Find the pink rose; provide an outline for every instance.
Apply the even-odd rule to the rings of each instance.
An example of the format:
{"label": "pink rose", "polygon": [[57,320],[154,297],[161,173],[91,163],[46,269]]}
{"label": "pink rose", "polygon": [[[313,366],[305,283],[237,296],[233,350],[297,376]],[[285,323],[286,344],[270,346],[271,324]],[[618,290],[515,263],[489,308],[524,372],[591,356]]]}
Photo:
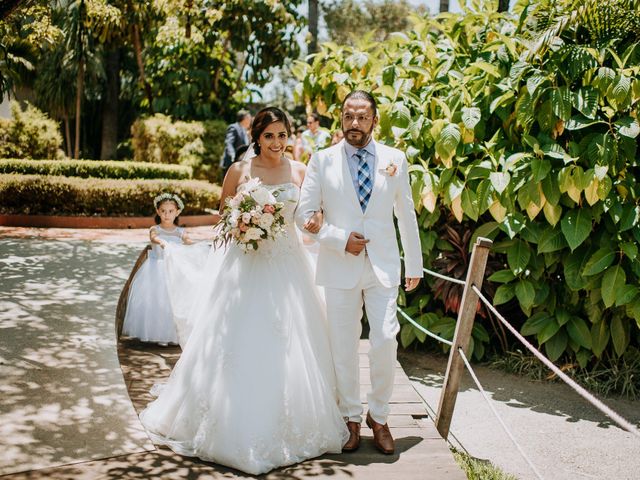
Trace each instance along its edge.
{"label": "pink rose", "polygon": [[239,225],[238,227],[241,232],[245,232],[248,230],[249,226],[243,223],[239,223]]}
{"label": "pink rose", "polygon": [[275,213],[275,207],[272,205],[268,204],[264,206],[263,211],[264,213],[268,213],[272,214]]}

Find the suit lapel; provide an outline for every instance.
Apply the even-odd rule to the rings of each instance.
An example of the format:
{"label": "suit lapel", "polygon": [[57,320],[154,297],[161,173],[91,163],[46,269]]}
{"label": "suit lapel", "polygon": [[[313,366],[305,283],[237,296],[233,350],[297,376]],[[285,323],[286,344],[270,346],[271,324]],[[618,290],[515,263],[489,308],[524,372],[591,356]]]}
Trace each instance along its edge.
{"label": "suit lapel", "polygon": [[349,168],[347,155],[344,146],[344,139],[340,145],[338,158],[337,159],[341,167],[342,179],[342,188],[345,193],[350,199],[353,204],[357,207],[358,211],[362,211],[358,197],[358,194],[353,183],[351,173]]}

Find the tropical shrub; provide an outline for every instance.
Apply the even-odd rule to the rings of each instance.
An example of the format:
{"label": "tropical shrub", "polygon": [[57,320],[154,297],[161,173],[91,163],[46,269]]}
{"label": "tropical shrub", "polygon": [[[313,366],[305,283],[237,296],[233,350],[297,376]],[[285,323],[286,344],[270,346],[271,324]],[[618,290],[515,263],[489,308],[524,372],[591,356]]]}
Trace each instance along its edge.
{"label": "tropical shrub", "polygon": [[189,166],[194,168],[196,177],[202,177],[215,178],[224,147],[224,136],[226,129],[226,124],[219,120],[212,120],[204,122],[196,121],[191,122],[181,121],[174,121],[168,116],[161,114],[157,114],[153,116],[139,119],[132,126],[132,144],[135,161],[176,164]]}
{"label": "tropical shrub", "polygon": [[94,216],[148,216],[154,213],[153,198],[163,192],[172,192],[177,194],[185,201],[184,215],[203,214],[209,209],[217,208],[220,194],[220,187],[204,181],[190,180],[159,180],[103,179],[36,175],[0,174],[0,212],[6,214],[30,214]]}
{"label": "tropical shrub", "polygon": [[57,122],[51,119],[47,115],[27,102],[23,110],[17,101],[11,101],[12,119],[0,121],[0,158],[64,158],[64,154],[61,149],[62,139]]}
{"label": "tropical shrub", "polygon": [[188,179],[192,177],[192,168],[187,166],[175,165],[154,164],[143,162],[88,160],[33,160],[11,159],[0,159],[0,173],[11,173],[49,175],[89,178],[136,179]]}
{"label": "tropical shrub", "polygon": [[[379,139],[404,149],[411,164],[410,172],[426,265],[431,267],[442,252],[455,249],[448,240],[437,233],[453,218],[475,236],[494,238],[494,259],[502,266],[487,279],[497,287],[493,303],[509,308],[511,321],[536,340],[553,361],[564,355],[583,366],[606,353],[620,357],[630,344],[640,345],[640,260],[637,244],[640,239],[640,185],[637,181],[640,90],[640,17],[637,0],[619,0],[603,4],[590,0],[576,5],[556,1],[552,10],[545,1],[515,8],[520,18],[495,12],[495,2],[477,2],[462,15],[444,14],[434,18],[415,18],[412,32],[393,34],[387,42],[362,43],[356,48],[326,44],[310,65],[300,62],[294,67],[301,81],[296,94],[323,115],[336,115],[347,92],[357,87],[373,91],[380,104]],[[421,312],[433,312],[443,307],[428,293],[408,297],[405,303]],[[437,321],[437,315],[423,325],[427,327]]]}

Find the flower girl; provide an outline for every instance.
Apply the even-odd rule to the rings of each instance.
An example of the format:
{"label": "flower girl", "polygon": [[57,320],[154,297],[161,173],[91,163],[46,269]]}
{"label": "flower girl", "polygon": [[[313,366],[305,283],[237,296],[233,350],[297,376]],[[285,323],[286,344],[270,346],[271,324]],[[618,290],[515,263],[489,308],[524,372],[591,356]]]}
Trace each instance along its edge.
{"label": "flower girl", "polygon": [[154,198],[154,206],[156,210],[155,225],[150,230],[150,240],[152,248],[146,260],[135,275],[131,285],[123,328],[123,334],[147,342],[155,342],[164,346],[170,343],[178,343],[178,337],[172,311],[167,282],[167,273],[164,264],[165,256],[164,249],[170,244],[192,244],[183,227],[178,227],[178,217],[184,206],[182,201],[176,194],[164,193]]}

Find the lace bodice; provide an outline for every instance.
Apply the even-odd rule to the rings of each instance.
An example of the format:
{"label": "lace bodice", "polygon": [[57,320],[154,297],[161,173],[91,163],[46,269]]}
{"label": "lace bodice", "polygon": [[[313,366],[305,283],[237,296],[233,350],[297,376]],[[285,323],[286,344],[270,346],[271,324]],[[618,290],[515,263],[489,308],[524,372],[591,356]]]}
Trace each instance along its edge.
{"label": "lace bodice", "polygon": [[[184,228],[180,227],[177,227],[173,230],[167,230],[163,228],[158,225],[152,227],[156,232],[159,238],[168,243],[173,243],[182,244],[182,237],[184,233]],[[154,258],[164,258],[164,251],[160,245],[153,243],[152,246],[152,250],[149,255]]]}

